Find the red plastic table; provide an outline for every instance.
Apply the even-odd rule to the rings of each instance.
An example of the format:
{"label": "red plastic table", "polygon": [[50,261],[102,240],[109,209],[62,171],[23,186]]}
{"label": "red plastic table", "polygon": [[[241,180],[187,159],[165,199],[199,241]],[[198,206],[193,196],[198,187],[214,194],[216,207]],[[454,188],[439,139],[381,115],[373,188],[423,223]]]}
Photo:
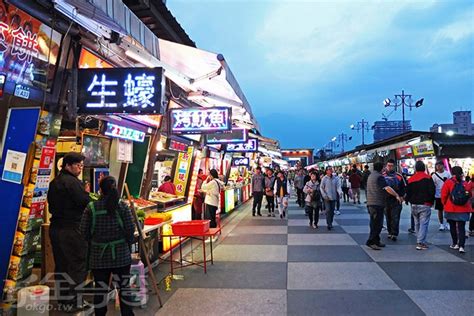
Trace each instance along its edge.
{"label": "red plastic table", "polygon": [[[221,228],[210,228],[207,232],[200,234],[169,234],[165,235],[161,234],[162,238],[170,238],[170,245],[171,243],[171,239],[178,237],[179,240],[180,264],[178,267],[174,267],[173,254],[173,248],[170,249],[170,259],[169,257],[170,265],[170,272],[173,276],[174,272],[174,269],[183,268],[195,265],[202,267],[204,269],[204,273],[207,273],[207,262],[211,262],[213,265],[213,243],[212,238],[221,232]],[[191,241],[191,251],[192,249],[192,239],[196,239],[202,241],[203,257],[203,261],[201,262],[189,261],[183,260],[182,251],[182,240],[190,237]],[[205,240],[210,237],[210,251],[211,259],[209,260],[206,259],[206,249]],[[183,264],[184,261],[188,264]]]}

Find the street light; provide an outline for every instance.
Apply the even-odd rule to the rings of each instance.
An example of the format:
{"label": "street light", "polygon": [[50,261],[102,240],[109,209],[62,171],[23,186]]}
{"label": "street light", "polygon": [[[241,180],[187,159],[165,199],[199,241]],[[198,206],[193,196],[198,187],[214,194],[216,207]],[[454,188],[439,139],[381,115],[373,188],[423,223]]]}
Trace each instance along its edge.
{"label": "street light", "polygon": [[355,124],[350,125],[350,128],[353,130],[361,131],[362,133],[362,145],[366,144],[365,143],[365,132],[368,132],[369,130],[369,122],[362,119],[362,121],[360,121]]}
{"label": "street light", "polygon": [[405,94],[403,89],[402,92],[403,93],[394,95],[394,100],[387,98],[383,101],[384,107],[394,107],[396,111],[396,109],[401,106],[402,108],[402,130],[404,133],[406,128],[405,117],[405,107],[407,107],[411,110],[413,108],[418,108],[422,106],[423,104],[424,98],[422,98],[417,101],[413,105],[412,95],[410,94]]}
{"label": "street light", "polygon": [[446,132],[446,135],[449,136],[453,136],[455,134],[454,131],[450,130]]}

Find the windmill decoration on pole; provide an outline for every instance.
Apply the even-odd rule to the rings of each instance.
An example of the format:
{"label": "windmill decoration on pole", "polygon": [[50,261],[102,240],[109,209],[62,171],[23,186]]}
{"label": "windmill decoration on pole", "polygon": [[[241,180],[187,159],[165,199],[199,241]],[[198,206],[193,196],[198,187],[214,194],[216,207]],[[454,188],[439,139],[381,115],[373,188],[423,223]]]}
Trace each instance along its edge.
{"label": "windmill decoration on pole", "polygon": [[392,101],[390,98],[386,98],[383,102],[385,107],[394,107],[394,111],[395,110],[399,107],[403,108],[402,109],[402,131],[405,132],[406,130],[405,107],[409,107],[410,111],[414,108],[418,108],[422,106],[423,104],[424,98],[422,98],[417,101],[413,105],[412,95],[410,94],[405,94],[404,90],[402,90],[402,92],[403,93],[394,95],[394,99]]}

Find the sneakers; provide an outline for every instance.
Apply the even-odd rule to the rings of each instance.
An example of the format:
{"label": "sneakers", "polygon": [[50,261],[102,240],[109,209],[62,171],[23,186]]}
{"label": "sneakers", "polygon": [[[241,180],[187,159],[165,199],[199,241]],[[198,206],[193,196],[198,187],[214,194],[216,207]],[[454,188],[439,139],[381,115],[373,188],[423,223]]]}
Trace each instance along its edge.
{"label": "sneakers", "polygon": [[465,251],[464,247],[459,247],[459,252],[461,253],[465,253]]}
{"label": "sneakers", "polygon": [[445,229],[445,224],[440,224],[439,227],[439,231],[444,231]]}
{"label": "sneakers", "polygon": [[474,236],[474,231],[469,231],[469,236],[472,237]]}
{"label": "sneakers", "polygon": [[397,236],[393,235],[388,235],[388,239],[389,239],[393,241],[397,241]]}
{"label": "sneakers", "polygon": [[456,250],[460,249],[459,245],[455,244],[457,245],[451,245],[449,246],[451,250],[452,249]]}
{"label": "sneakers", "polygon": [[421,243],[417,243],[416,248],[416,250],[427,250],[428,248],[429,247],[425,244]]}
{"label": "sneakers", "polygon": [[380,242],[377,244],[375,245],[379,247],[381,248],[386,247],[386,245]]}
{"label": "sneakers", "polygon": [[337,210],[333,213],[336,215],[340,215],[342,213],[338,210]]}
{"label": "sneakers", "polygon": [[415,229],[411,228],[409,228],[408,231],[409,233],[414,234],[415,234]]}
{"label": "sneakers", "polygon": [[271,217],[273,215],[270,213],[266,216]]}
{"label": "sneakers", "polygon": [[272,217],[275,217],[275,213],[272,213]]}
{"label": "sneakers", "polygon": [[382,249],[378,246],[374,244],[370,244],[372,245],[366,245],[373,250],[380,250]]}
{"label": "sneakers", "polygon": [[450,227],[448,223],[446,223],[445,225],[444,223],[445,229],[445,230],[449,231],[450,229]]}

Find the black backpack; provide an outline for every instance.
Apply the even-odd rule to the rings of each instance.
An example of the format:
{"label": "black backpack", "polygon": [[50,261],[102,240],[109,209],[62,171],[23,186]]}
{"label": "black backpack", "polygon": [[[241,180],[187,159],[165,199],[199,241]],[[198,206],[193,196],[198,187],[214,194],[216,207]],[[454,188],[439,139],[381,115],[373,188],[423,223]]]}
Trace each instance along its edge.
{"label": "black backpack", "polygon": [[451,199],[453,203],[453,204],[461,206],[465,205],[469,200],[470,198],[469,192],[466,190],[463,184],[464,182],[462,181],[460,182],[455,182],[454,188],[453,189],[451,193]]}

